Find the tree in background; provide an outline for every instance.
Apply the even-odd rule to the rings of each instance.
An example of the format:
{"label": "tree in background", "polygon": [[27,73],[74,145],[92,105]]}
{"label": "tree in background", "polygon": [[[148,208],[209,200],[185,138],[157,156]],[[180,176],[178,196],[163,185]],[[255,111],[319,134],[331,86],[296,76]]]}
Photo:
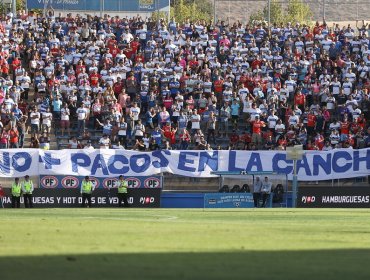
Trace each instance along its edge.
{"label": "tree in background", "polygon": [[290,0],[288,5],[286,17],[289,22],[310,23],[312,19],[313,14],[311,10],[309,5],[304,3],[300,0]]}
{"label": "tree in background", "polygon": [[[283,7],[280,0],[271,0],[270,13],[270,19],[271,23],[285,23],[289,22],[310,23],[312,18],[313,14],[309,5],[304,3],[302,0],[289,0],[286,10]],[[268,2],[262,11],[258,11],[250,16],[250,22],[252,23],[256,21],[268,21]]]}
{"label": "tree in background", "polygon": [[[0,14],[2,15],[7,13],[11,11],[11,9],[9,10],[7,9],[11,7],[6,6],[3,1],[0,1]],[[25,6],[25,1],[27,0],[16,0],[16,4],[17,10],[18,11],[24,10],[26,5]]]}
{"label": "tree in background", "polygon": [[175,18],[176,22],[183,22],[188,19],[191,21],[202,20],[208,21],[213,18],[212,11],[213,7],[210,1],[206,1],[184,0],[171,0],[171,17]]}

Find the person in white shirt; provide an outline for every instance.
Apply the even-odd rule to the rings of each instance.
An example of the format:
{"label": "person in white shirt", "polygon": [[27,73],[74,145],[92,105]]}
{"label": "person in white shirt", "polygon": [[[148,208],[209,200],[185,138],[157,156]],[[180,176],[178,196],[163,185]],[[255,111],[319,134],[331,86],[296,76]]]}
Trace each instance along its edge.
{"label": "person in white shirt", "polygon": [[275,129],[276,124],[277,126],[277,122],[279,118],[275,115],[275,111],[273,109],[271,112],[271,116],[270,114],[267,119],[268,127],[271,131],[274,131]]}
{"label": "person in white shirt", "polygon": [[135,139],[137,140],[141,140],[143,138],[145,131],[145,127],[141,122],[141,120],[138,120],[136,126],[135,124],[134,131]]}
{"label": "person in white shirt", "polygon": [[50,133],[51,128],[52,118],[53,117],[51,112],[50,111],[50,107],[47,107],[46,112],[42,113],[42,129],[45,133],[45,130],[48,136]]}
{"label": "person in white shirt", "polygon": [[61,110],[61,120],[60,124],[61,130],[61,135],[64,136],[65,129],[67,129],[67,132],[69,136],[70,134],[70,111],[68,107],[67,102]]}
{"label": "person in white shirt", "polygon": [[95,148],[91,145],[91,141],[89,140],[88,140],[86,145],[84,147],[85,150],[94,150]]}
{"label": "person in white shirt", "polygon": [[130,108],[130,112],[132,119],[136,125],[137,121],[138,123],[139,117],[141,110],[137,105],[136,101],[133,105],[134,106]]}
{"label": "person in white shirt", "polygon": [[261,193],[262,195],[262,201],[263,199],[262,206],[263,208],[266,207],[266,202],[270,195],[272,187],[272,183],[269,180],[267,175],[262,183]]}
{"label": "person in white shirt", "polygon": [[285,125],[283,124],[281,119],[278,119],[277,124],[275,126],[276,141],[278,141],[278,140],[285,132]]}
{"label": "person in white shirt", "polygon": [[288,121],[289,125],[294,125],[295,128],[299,123],[299,116],[293,111],[291,116],[289,117]]}
{"label": "person in white shirt", "polygon": [[40,113],[38,112],[36,107],[31,111],[30,115],[31,127],[31,137],[38,137],[39,130],[40,124]]}
{"label": "person in white shirt", "polygon": [[102,138],[99,141],[100,149],[109,149],[110,147],[111,142],[107,134],[104,134]]}
{"label": "person in white shirt", "polygon": [[76,111],[78,119],[78,131],[82,131],[86,129],[85,128],[87,117],[88,112],[84,106],[84,105],[82,102],[81,105]]}
{"label": "person in white shirt", "polygon": [[190,119],[192,125],[191,128],[194,132],[195,131],[199,129],[200,129],[200,124],[201,116],[197,113],[197,109],[194,109]]}

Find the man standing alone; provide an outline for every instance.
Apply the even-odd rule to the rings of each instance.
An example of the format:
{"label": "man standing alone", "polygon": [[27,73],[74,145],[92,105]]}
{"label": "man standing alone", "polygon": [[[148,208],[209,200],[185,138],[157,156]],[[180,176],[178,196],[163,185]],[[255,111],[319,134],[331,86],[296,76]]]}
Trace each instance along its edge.
{"label": "man standing alone", "polygon": [[266,202],[269,197],[269,196],[271,192],[272,185],[270,181],[269,181],[267,176],[266,176],[262,184],[262,190],[261,188],[262,198],[263,202],[262,207],[264,207],[266,206]]}
{"label": "man standing alone", "polygon": [[26,208],[33,208],[32,195],[34,189],[33,182],[30,180],[28,175],[26,175],[21,187],[24,199],[25,207]]}
{"label": "man standing alone", "polygon": [[89,176],[85,176],[85,178],[82,182],[81,186],[82,202],[82,207],[86,207],[85,206],[86,199],[88,202],[88,207],[91,208],[91,196],[94,189],[94,187],[93,183],[89,180]]}
{"label": "man standing alone", "polygon": [[253,194],[254,206],[256,209],[259,205],[259,202],[261,193],[262,183],[259,176],[257,176],[255,181],[253,185]]}
{"label": "man standing alone", "polygon": [[118,181],[116,181],[116,186],[118,191],[117,195],[118,199],[118,206],[121,207],[122,205],[122,200],[124,203],[124,207],[128,207],[128,182],[124,179],[123,175],[120,175]]}

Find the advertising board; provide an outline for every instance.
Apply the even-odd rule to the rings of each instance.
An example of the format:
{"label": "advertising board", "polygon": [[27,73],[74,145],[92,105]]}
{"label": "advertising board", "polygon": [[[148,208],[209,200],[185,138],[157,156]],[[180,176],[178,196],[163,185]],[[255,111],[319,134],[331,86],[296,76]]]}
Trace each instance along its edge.
{"label": "advertising board", "polygon": [[253,197],[251,193],[208,193],[204,195],[204,208],[253,208],[254,206],[253,201]]}
{"label": "advertising board", "polygon": [[[33,203],[35,208],[58,208],[81,207],[82,200],[79,188],[52,189],[38,188],[33,191]],[[155,208],[160,207],[160,203],[161,189],[159,188],[152,189],[138,188],[132,188],[128,190],[128,202],[130,207],[149,208]],[[92,207],[118,207],[117,189],[111,189],[97,188],[92,195]],[[1,198],[5,208],[10,208],[11,205],[10,188],[4,189],[5,197]],[[21,207],[23,207],[23,198],[21,198]]]}
{"label": "advertising board", "polygon": [[299,190],[297,202],[297,206],[303,208],[370,208],[370,187],[304,187]]}

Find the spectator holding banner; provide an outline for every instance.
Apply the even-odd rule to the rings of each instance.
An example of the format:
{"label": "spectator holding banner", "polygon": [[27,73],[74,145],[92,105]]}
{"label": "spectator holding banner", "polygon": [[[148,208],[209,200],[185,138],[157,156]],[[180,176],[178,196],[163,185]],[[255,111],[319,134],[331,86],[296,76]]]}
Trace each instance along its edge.
{"label": "spectator holding banner", "polygon": [[120,175],[118,181],[116,181],[115,186],[117,188],[118,206],[121,207],[122,207],[122,202],[123,200],[123,205],[124,207],[128,207],[128,182],[125,180],[123,175]]}
{"label": "spectator holding banner", "polygon": [[85,176],[85,179],[82,181],[81,186],[82,203],[82,207],[85,207],[86,199],[88,203],[88,208],[91,208],[91,197],[92,193],[94,190],[94,184],[89,180],[89,176]]}
{"label": "spectator holding banner", "polygon": [[12,195],[11,198],[12,204],[12,208],[20,208],[20,201],[21,191],[22,187],[20,181],[19,183],[19,178],[15,178],[15,179],[11,186],[11,191]]}
{"label": "spectator holding banner", "polygon": [[272,187],[272,183],[269,180],[267,176],[264,179],[263,183],[262,181],[261,195],[262,193],[262,207],[266,207],[266,202],[271,192]]}
{"label": "spectator holding banner", "polygon": [[33,183],[31,179],[30,181],[29,175],[27,175],[26,174],[25,179],[22,183],[22,187],[21,187],[23,195],[25,206],[25,208],[33,208],[32,196],[34,189]]}

